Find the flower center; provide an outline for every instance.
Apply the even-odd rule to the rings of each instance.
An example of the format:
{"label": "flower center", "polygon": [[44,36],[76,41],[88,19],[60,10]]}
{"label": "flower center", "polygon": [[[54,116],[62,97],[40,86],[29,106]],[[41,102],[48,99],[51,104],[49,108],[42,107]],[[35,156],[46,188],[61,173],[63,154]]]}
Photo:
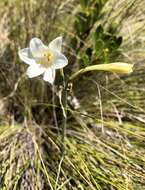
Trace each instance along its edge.
{"label": "flower center", "polygon": [[54,56],[52,52],[44,52],[43,56],[47,59],[48,62],[51,62],[53,60]]}
{"label": "flower center", "polygon": [[54,58],[55,57],[53,52],[47,51],[46,51],[42,53],[42,58],[37,62],[47,68],[48,67],[49,67],[53,64]]}

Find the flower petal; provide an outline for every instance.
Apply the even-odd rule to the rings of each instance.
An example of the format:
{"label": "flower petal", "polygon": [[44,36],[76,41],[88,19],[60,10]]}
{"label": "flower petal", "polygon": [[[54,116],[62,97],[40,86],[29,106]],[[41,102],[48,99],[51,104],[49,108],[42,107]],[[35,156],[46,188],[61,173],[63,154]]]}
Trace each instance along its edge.
{"label": "flower petal", "polygon": [[27,70],[27,74],[29,78],[32,78],[40,75],[45,72],[45,68],[44,68],[37,64],[34,65],[30,66],[29,66]]}
{"label": "flower petal", "polygon": [[39,39],[35,37],[36,38],[32,38],[30,42],[30,50],[32,54],[32,55],[34,58],[41,57],[42,53],[45,49],[48,49],[48,47],[44,45],[42,41]]}
{"label": "flower petal", "polygon": [[20,50],[19,49],[18,54],[21,60],[25,62],[26,64],[31,65],[35,64],[35,61],[32,56],[29,48],[25,48]]}
{"label": "flower petal", "polygon": [[59,51],[61,51],[62,41],[62,37],[61,36],[54,39],[54,40],[50,42],[48,47],[53,50],[61,52]]}
{"label": "flower petal", "polygon": [[53,84],[53,83],[55,79],[55,69],[49,68],[45,71],[43,78],[44,80],[52,84]]}
{"label": "flower petal", "polygon": [[64,67],[68,64],[68,60],[64,55],[60,53],[60,54],[57,55],[56,59],[53,64],[52,67],[55,69],[60,69]]}

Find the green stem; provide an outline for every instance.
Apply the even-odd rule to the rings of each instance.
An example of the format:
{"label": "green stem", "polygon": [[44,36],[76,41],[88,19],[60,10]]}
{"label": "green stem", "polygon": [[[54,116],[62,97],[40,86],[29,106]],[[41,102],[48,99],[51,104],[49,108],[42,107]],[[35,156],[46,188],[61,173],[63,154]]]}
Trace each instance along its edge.
{"label": "green stem", "polygon": [[55,84],[53,84],[52,87],[52,97],[53,111],[53,117],[55,126],[57,129],[58,135],[59,133],[59,129],[58,125],[56,112],[55,101]]}
{"label": "green stem", "polygon": [[67,106],[67,92],[68,82],[65,82],[65,77],[62,69],[63,84],[62,97],[62,107],[63,105],[62,111],[63,115],[62,128],[62,156],[64,155],[65,151],[65,139],[66,135],[67,121],[67,108],[66,110]]}
{"label": "green stem", "polygon": [[69,79],[69,81],[73,81],[75,78],[81,74],[82,74],[87,71],[84,70],[86,69],[82,69],[72,75]]}

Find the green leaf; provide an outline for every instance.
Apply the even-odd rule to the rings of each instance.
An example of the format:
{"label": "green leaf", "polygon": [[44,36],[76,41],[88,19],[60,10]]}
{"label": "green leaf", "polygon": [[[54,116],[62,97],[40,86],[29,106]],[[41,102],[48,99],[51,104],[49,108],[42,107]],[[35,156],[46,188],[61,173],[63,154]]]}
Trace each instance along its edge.
{"label": "green leaf", "polygon": [[80,0],[80,3],[83,8],[86,8],[88,6],[89,0]]}
{"label": "green leaf", "polygon": [[90,65],[90,60],[89,56],[85,53],[81,53],[80,55],[81,63],[81,65],[83,61],[83,67],[86,66]]}

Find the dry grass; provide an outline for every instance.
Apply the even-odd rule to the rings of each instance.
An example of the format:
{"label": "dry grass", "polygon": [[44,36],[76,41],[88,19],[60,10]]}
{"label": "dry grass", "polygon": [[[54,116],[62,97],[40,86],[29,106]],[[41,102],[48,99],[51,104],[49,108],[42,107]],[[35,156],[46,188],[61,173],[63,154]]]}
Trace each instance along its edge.
{"label": "dry grass", "polygon": [[[0,168],[0,189],[5,190],[44,190],[42,189],[64,190],[141,190],[145,189],[145,153],[144,144],[145,140],[144,95],[144,77],[143,62],[139,62],[144,59],[144,36],[145,30],[144,7],[145,1],[138,0],[134,1],[128,0],[109,0],[104,6],[101,12],[101,16],[98,21],[94,24],[86,38],[82,40],[74,31],[74,24],[75,16],[81,9],[77,1],[68,0],[64,1],[55,0],[55,2],[46,0],[8,1],[0,2],[0,13],[1,17],[0,26],[1,35],[0,40],[0,53],[1,57],[0,80]],[[69,60],[70,64],[65,72],[68,73],[75,71],[79,68],[78,62],[79,54],[72,46],[70,39],[75,37],[79,44],[83,44],[80,50],[84,52],[90,45],[91,34],[101,22],[106,31],[110,25],[117,25],[117,34],[122,36],[124,40],[120,48],[120,53],[117,59],[136,63],[134,73],[128,76],[120,76],[112,74],[98,73],[87,74],[78,78],[68,92],[68,104],[66,108],[68,113],[66,135],[64,141],[62,141],[63,123],[61,106],[58,98],[58,94],[53,94],[55,99],[52,99],[52,89],[39,78],[30,80],[23,75],[27,69],[19,60],[17,54],[17,50],[27,45],[31,37],[36,35],[47,42],[61,33],[66,35],[66,42],[65,47],[69,56]],[[58,71],[56,82],[57,85],[62,84],[62,78]],[[56,118],[54,118],[54,111],[56,112],[58,129],[56,126]],[[56,86],[57,92],[60,92],[58,86]]]}

